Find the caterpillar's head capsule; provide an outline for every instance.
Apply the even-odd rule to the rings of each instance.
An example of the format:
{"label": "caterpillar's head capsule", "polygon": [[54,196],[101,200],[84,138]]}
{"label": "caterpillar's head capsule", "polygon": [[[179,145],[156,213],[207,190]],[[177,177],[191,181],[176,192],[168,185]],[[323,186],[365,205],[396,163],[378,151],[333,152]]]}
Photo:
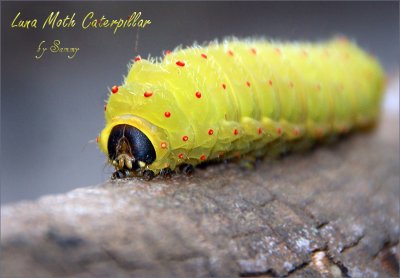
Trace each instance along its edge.
{"label": "caterpillar's head capsule", "polygon": [[114,126],[109,136],[108,143],[108,149],[109,159],[117,171],[134,171],[143,172],[144,168],[156,159],[156,152],[151,142],[143,132],[133,126],[124,124]]}

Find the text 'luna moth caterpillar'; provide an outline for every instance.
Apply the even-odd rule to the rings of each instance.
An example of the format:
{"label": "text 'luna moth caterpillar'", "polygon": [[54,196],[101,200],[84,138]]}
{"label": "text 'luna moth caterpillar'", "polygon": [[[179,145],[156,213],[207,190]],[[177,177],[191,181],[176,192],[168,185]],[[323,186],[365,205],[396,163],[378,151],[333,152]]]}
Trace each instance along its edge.
{"label": "text 'luna moth caterpillar'", "polygon": [[227,40],[221,43],[211,43],[206,46],[195,46],[166,53],[163,61],[149,61],[137,57],[122,85],[113,87],[105,108],[106,125],[98,138],[99,146],[117,170],[112,177],[140,176],[151,177],[155,174],[167,173],[182,164],[194,166],[205,161],[244,156],[257,157],[317,141],[332,136],[373,125],[378,119],[385,75],[378,62],[354,44],[341,37],[330,41],[318,43],[286,43],[261,40]]}

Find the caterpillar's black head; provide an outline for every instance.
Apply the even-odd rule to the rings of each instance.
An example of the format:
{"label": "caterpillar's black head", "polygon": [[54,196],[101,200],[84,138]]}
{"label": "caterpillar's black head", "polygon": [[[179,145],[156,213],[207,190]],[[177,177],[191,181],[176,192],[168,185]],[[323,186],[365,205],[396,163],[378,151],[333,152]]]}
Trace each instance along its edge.
{"label": "caterpillar's black head", "polygon": [[109,158],[117,170],[138,170],[142,169],[147,165],[152,163],[156,158],[156,153],[152,144],[145,134],[138,129],[130,125],[122,124],[120,125],[116,125],[111,131],[108,141],[108,150]]}

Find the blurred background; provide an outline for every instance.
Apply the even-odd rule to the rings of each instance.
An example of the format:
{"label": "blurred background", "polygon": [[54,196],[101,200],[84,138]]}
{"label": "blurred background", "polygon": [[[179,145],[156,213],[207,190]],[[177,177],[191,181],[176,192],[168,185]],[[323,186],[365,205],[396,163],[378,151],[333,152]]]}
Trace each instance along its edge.
{"label": "blurred background", "polygon": [[[93,141],[104,125],[103,107],[110,87],[123,81],[123,75],[127,75],[127,63],[139,54],[143,57],[161,55],[163,50],[173,49],[178,45],[191,45],[195,40],[199,43],[228,36],[245,37],[263,37],[288,40],[315,40],[328,39],[337,34],[345,35],[376,56],[382,63],[388,74],[398,74],[399,48],[399,2],[376,2],[32,2],[1,2],[1,204],[27,199],[34,199],[44,194],[64,192],[79,187],[97,184],[111,177],[112,169],[105,164],[106,159]],[[136,10],[142,12],[142,18],[151,20],[152,24],[144,29],[119,29],[115,35],[112,29],[93,29],[83,30],[80,25],[85,15],[90,11],[94,11],[96,19],[104,16],[111,19],[125,18]],[[11,22],[19,11],[24,19],[38,18],[40,26],[51,11],[60,11],[62,16],[75,14],[76,27],[71,29],[25,29],[11,28]],[[60,40],[63,47],[80,47],[74,59],[70,60],[63,54],[46,53],[39,61],[34,58],[39,43],[45,39],[47,46],[55,39]]]}

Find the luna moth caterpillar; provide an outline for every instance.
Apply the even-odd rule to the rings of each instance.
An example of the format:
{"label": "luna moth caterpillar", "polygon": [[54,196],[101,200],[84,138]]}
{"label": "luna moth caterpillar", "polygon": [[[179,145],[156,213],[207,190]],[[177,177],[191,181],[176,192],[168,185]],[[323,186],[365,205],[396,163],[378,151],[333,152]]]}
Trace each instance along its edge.
{"label": "luna moth caterpillar", "polygon": [[181,165],[196,165],[206,161],[244,156],[257,157],[321,140],[325,138],[372,126],[378,120],[383,86],[384,74],[378,62],[355,44],[343,38],[336,38],[325,42],[313,43],[302,42],[296,43],[276,42],[264,40],[226,40],[221,43],[213,42],[205,46],[195,46],[168,52],[162,60],[147,60],[136,57],[122,85],[112,87],[105,109],[106,125],[98,138],[99,146],[116,170],[112,177],[143,176],[150,178],[157,174],[168,173]]}

